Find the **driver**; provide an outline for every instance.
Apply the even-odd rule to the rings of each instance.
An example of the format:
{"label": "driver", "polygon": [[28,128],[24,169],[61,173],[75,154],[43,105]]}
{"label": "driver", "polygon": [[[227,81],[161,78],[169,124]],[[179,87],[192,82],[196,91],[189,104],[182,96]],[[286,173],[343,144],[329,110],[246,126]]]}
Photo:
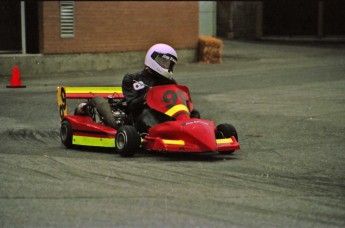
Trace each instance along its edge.
{"label": "driver", "polygon": [[178,60],[176,51],[169,45],[160,43],[152,46],[148,51],[145,58],[145,68],[139,72],[131,74],[126,74],[123,79],[122,86],[122,90],[131,113],[132,113],[135,126],[139,132],[148,132],[148,129],[156,124],[169,120],[171,118],[147,107],[145,100],[146,94],[150,87],[163,85],[176,84],[176,81],[172,78],[174,67]]}

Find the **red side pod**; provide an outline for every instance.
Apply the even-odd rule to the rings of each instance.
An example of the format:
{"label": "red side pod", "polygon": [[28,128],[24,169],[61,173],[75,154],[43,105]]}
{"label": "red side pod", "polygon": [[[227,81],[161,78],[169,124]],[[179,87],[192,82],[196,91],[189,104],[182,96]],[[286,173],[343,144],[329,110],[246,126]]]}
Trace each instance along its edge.
{"label": "red side pod", "polygon": [[116,130],[108,126],[94,122],[91,117],[87,116],[79,116],[71,115],[64,118],[69,121],[71,125],[73,130],[73,134],[76,135],[91,136],[109,138],[109,137],[114,138],[116,134]]}

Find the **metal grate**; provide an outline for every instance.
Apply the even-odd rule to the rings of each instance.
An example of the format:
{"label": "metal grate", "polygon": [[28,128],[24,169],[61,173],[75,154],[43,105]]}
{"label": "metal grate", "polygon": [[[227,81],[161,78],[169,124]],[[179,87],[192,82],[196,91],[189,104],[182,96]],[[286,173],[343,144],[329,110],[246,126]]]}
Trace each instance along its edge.
{"label": "metal grate", "polygon": [[60,30],[61,38],[73,38],[74,36],[74,24],[75,26],[74,19],[74,8],[75,4],[74,1],[60,1]]}

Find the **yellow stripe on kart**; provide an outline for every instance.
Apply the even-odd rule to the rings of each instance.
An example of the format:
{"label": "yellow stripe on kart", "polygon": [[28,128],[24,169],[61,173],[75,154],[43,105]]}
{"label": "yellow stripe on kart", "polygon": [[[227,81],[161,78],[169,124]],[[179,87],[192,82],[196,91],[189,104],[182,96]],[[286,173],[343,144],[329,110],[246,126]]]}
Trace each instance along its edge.
{"label": "yellow stripe on kart", "polygon": [[179,105],[176,105],[171,108],[167,111],[164,113],[169,116],[173,116],[175,114],[180,111],[186,111],[187,113],[191,113],[190,112],[187,106],[186,106],[182,104],[177,104]]}
{"label": "yellow stripe on kart", "polygon": [[93,146],[104,147],[115,147],[115,138],[105,138],[95,137],[81,136],[73,135],[72,143],[75,145]]}
{"label": "yellow stripe on kart", "polygon": [[234,141],[230,138],[227,138],[223,139],[216,139],[217,144],[234,143],[232,142]]}
{"label": "yellow stripe on kart", "polygon": [[122,93],[122,88],[120,87],[65,87],[66,91],[67,94],[71,94],[86,93],[91,93],[95,94],[99,93],[110,94],[118,93]]}
{"label": "yellow stripe on kart", "polygon": [[171,140],[163,139],[162,141],[166,144],[175,145],[179,145],[184,146],[185,144],[186,143],[182,140]]}

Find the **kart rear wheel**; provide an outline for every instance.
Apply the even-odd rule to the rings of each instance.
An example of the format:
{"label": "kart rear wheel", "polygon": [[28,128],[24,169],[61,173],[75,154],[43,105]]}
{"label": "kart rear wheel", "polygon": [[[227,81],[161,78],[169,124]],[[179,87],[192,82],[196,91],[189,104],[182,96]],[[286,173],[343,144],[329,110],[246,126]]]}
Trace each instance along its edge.
{"label": "kart rear wheel", "polygon": [[91,99],[90,103],[97,111],[102,118],[106,125],[107,125],[115,129],[119,128],[118,127],[116,123],[115,119],[113,115],[109,104],[106,99],[105,99],[101,97],[95,97]]}
{"label": "kart rear wheel", "polygon": [[[233,135],[235,138],[237,142],[238,140],[238,135],[236,129],[233,125],[224,123],[217,126],[217,130],[216,137],[217,139],[228,138],[232,137]],[[233,150],[229,151],[221,151],[218,153],[225,154],[231,154],[235,151]]]}
{"label": "kart rear wheel", "polygon": [[68,120],[64,120],[63,122],[62,120],[60,131],[60,137],[62,142],[65,146],[67,148],[71,148],[72,146],[72,128],[70,122]]}
{"label": "kart rear wheel", "polygon": [[139,150],[141,142],[141,139],[139,134],[136,129],[132,126],[128,125],[124,125],[118,129],[116,136],[116,142],[115,140],[116,148],[117,152],[123,157],[131,157]]}

